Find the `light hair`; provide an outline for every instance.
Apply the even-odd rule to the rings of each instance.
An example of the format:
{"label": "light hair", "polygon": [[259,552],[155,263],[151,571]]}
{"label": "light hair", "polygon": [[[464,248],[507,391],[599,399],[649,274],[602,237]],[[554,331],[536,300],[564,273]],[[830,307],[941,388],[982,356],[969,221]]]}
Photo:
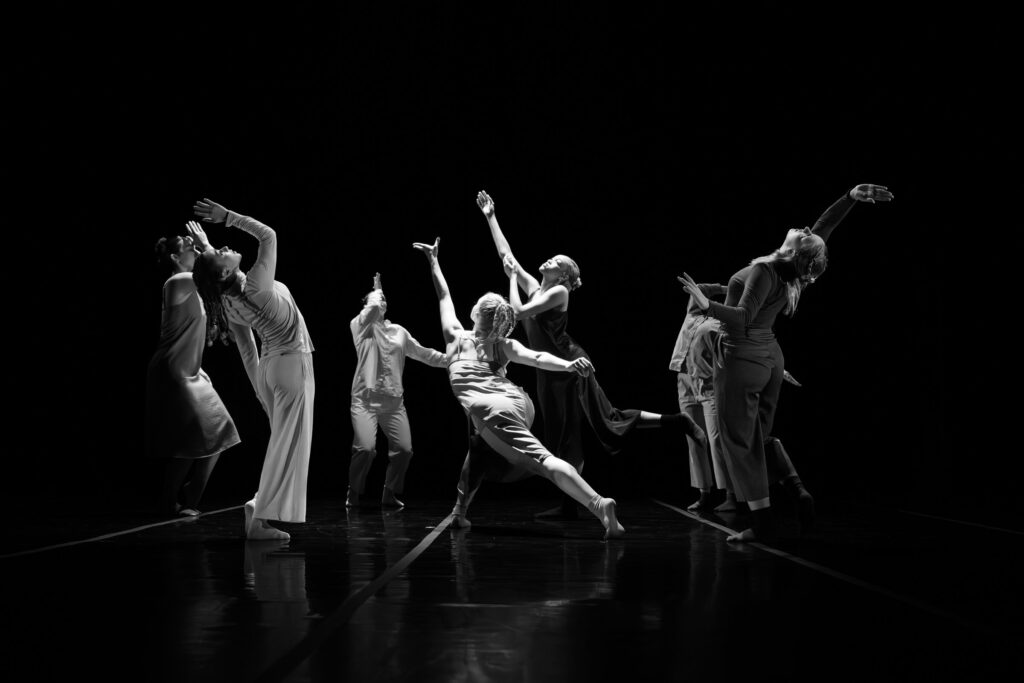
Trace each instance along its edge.
{"label": "light hair", "polygon": [[516,323],[514,309],[505,297],[493,292],[488,292],[480,297],[473,309],[471,317],[478,326],[480,330],[486,333],[485,339],[507,337],[513,330]]}
{"label": "light hair", "polygon": [[751,261],[751,265],[761,264],[784,263],[791,264],[796,274],[795,278],[784,281],[787,288],[787,303],[784,313],[791,316],[795,313],[803,289],[814,282],[823,274],[827,267],[828,253],[824,240],[819,239],[812,243],[795,249],[787,248],[780,248],[768,255],[756,258]]}

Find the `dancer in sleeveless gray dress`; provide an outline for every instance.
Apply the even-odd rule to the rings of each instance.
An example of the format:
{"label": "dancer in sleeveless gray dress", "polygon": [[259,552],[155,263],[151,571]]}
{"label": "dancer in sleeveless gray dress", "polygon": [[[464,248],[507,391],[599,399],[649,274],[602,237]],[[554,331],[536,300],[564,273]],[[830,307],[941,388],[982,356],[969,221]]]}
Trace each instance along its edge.
{"label": "dancer in sleeveless gray dress", "polygon": [[[466,331],[457,318],[449,290],[438,261],[439,238],[431,245],[416,242],[413,246],[427,256],[439,302],[442,327],[445,338],[450,382],[454,395],[472,421],[481,438],[516,471],[532,473],[547,478],[598,518],[605,529],[605,538],[620,537],[626,532],[617,519],[615,500],[598,495],[570,464],[550,453],[530,432],[533,410],[532,402],[523,390],[505,377],[504,367],[510,361],[548,370],[588,375],[593,367],[588,359],[563,360],[545,352],[532,350],[507,337],[514,324],[514,312],[508,302],[498,294],[487,293],[478,300],[471,314],[474,324],[471,331]],[[482,478],[482,472],[474,467],[470,453],[465,464],[453,513],[455,526],[469,527],[466,511]]]}
{"label": "dancer in sleeveless gray dress", "polygon": [[163,513],[187,516],[199,515],[198,505],[221,452],[239,443],[240,439],[232,419],[201,364],[206,338],[206,312],[192,280],[192,271],[198,252],[209,246],[204,233],[197,223],[189,222],[188,234],[160,239],[155,248],[161,265],[172,270],[172,275],[163,285],[160,339],[147,370],[145,423],[146,451],[149,456],[167,459],[162,488],[160,508]]}

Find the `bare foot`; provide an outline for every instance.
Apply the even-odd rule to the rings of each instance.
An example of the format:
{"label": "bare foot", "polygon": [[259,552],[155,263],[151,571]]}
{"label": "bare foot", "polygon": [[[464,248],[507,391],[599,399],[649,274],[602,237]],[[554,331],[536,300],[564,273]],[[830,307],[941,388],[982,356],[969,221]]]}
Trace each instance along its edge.
{"label": "bare foot", "polygon": [[393,491],[386,487],[383,490],[381,502],[382,506],[389,507],[404,507],[405,503],[397,499]]}
{"label": "bare foot", "polygon": [[183,508],[177,511],[177,515],[183,517],[197,517],[200,513],[199,511],[192,508]]}
{"label": "bare foot", "polygon": [[738,508],[735,496],[731,492],[727,492],[725,501],[724,501],[719,505],[714,508],[714,511],[719,512],[729,512],[736,511]]}
{"label": "bare foot", "polygon": [[711,509],[710,498],[710,494],[702,491],[700,494],[699,499],[687,507],[687,510],[692,511],[706,511]]}
{"label": "bare foot", "polygon": [[360,507],[360,494],[356,492],[349,488],[347,492],[345,507]]}
{"label": "bare foot", "polygon": [[454,528],[465,529],[467,530],[471,528],[472,524],[465,516],[453,515],[452,525]]}
{"label": "bare foot", "polygon": [[288,540],[291,536],[286,532],[272,526],[265,520],[256,520],[256,522],[252,527],[247,535],[247,540]]}
{"label": "bare foot", "polygon": [[599,508],[599,517],[606,530],[604,539],[623,537],[625,533],[625,528],[617,521],[616,506],[616,500],[609,498],[602,498]]}

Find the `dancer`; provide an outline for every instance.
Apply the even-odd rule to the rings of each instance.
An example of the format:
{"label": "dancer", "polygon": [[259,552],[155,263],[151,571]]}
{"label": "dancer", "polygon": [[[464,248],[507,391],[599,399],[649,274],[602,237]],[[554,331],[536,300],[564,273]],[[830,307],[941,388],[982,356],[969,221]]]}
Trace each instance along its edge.
{"label": "dancer", "polygon": [[[474,324],[471,331],[466,331],[458,320],[450,293],[438,260],[439,237],[432,245],[417,242],[413,246],[427,257],[439,303],[442,329],[445,337],[450,384],[457,400],[470,417],[482,440],[516,468],[547,478],[597,517],[605,528],[605,538],[621,537],[625,532],[616,515],[616,501],[598,495],[571,465],[545,449],[529,430],[533,415],[532,403],[525,392],[505,377],[505,367],[509,361],[557,372],[588,376],[594,367],[588,358],[580,357],[568,362],[545,352],[529,349],[508,337],[515,324],[513,309],[502,296],[487,292],[475,303],[471,315]],[[455,526],[469,527],[466,512],[481,479],[475,473],[469,473],[460,484],[459,495],[453,513]]]}
{"label": "dancer", "polygon": [[364,493],[366,478],[376,453],[376,438],[379,425],[387,438],[389,463],[386,472],[381,504],[388,507],[401,507],[405,504],[396,497],[403,492],[406,472],[413,454],[410,425],[403,398],[404,392],[402,378],[406,356],[433,367],[446,368],[446,358],[441,352],[423,347],[405,328],[386,319],[387,303],[382,287],[380,273],[373,277],[373,290],[364,298],[362,311],[349,323],[357,355],[357,364],[352,386],[350,411],[354,435],[346,501],[348,507],[360,507],[360,496]]}
{"label": "dancer", "polygon": [[772,330],[778,312],[793,315],[803,290],[821,276],[827,265],[826,239],[857,202],[890,202],[894,196],[883,185],[861,184],[848,191],[819,218],[813,228],[790,229],[782,245],[770,255],[758,258],[732,276],[724,304],[711,301],[688,274],[678,278],[700,310],[722,322],[723,332],[721,366],[715,371],[714,392],[729,473],[739,499],[746,501],[753,514],[753,526],[729,537],[730,541],[772,541],[776,535],[769,497],[769,483],[765,452],[765,439],[770,435],[784,372],[784,357]]}
{"label": "dancer", "polygon": [[[581,377],[537,369],[537,393],[543,424],[543,442],[562,459],[581,472],[584,464],[582,424],[587,422],[606,451],[613,455],[621,450],[623,438],[635,428],[677,427],[706,449],[706,434],[687,413],[662,414],[634,409],[617,410],[610,402],[593,374]],[[582,285],[579,268],[575,261],[564,255],[556,255],[540,265],[540,282],[519,265],[497,221],[494,200],[484,191],[477,194],[477,203],[487,220],[496,249],[510,280],[509,300],[526,331],[529,346],[566,360],[589,358],[588,354],[567,332],[570,293]],[[540,513],[538,517],[575,518],[578,509],[564,497],[561,507]],[[527,297],[525,303],[520,299],[520,288]]]}
{"label": "dancer", "polygon": [[[668,368],[677,373],[677,387],[680,410],[689,415],[707,434],[708,449],[688,436],[690,481],[692,487],[699,489],[699,498],[686,509],[693,511],[707,511],[712,509],[711,490],[716,483],[719,490],[725,491],[725,500],[713,509],[718,512],[737,510],[736,501],[724,459],[713,394],[713,356],[714,340],[719,332],[720,324],[716,319],[707,317],[695,305],[692,297],[688,298],[686,314],[678,335]],[[700,289],[710,298],[724,297],[727,288],[719,284],[699,284]]]}
{"label": "dancer", "polygon": [[201,498],[221,452],[241,442],[234,423],[201,364],[206,336],[206,315],[191,275],[198,254],[210,248],[205,233],[197,223],[190,221],[187,225],[188,234],[159,239],[155,248],[160,265],[173,273],[163,286],[160,338],[158,346],[148,365],[146,403],[146,442],[148,455],[166,459],[160,506],[162,513],[196,517]]}
{"label": "dancer", "polygon": [[[277,240],[275,231],[250,217],[239,215],[208,199],[195,202],[194,211],[204,222],[235,227],[257,238],[259,246],[255,263],[245,274],[240,271],[241,254],[228,248],[207,251],[195,262],[194,279],[210,315],[207,322],[208,344],[218,337],[226,344],[230,337],[235,342],[249,378],[270,422],[270,436],[256,496],[244,504],[244,534],[250,540],[287,540],[289,534],[270,525],[269,521],[305,522],[307,478],[312,435],[315,386],[312,357],[313,347],[303,317],[287,287],[276,280]],[[254,329],[262,342],[258,355],[253,334]]]}

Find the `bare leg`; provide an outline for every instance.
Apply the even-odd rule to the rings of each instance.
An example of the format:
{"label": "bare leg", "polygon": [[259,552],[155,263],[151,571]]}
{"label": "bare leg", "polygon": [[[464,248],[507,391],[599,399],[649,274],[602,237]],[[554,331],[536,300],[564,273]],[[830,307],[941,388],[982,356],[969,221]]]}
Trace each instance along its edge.
{"label": "bare leg", "polygon": [[566,462],[554,456],[549,456],[543,460],[542,464],[546,474],[559,488],[579,503],[586,506],[602,523],[606,529],[605,538],[616,538],[625,535],[625,528],[617,521],[616,503],[613,499],[601,497],[581,476],[573,467]]}
{"label": "bare leg", "polygon": [[183,488],[185,508],[194,511],[198,514],[198,505],[208,483],[211,474],[219,458],[220,453],[204,458],[196,459],[192,465],[192,473]]}
{"label": "bare leg", "polygon": [[166,464],[161,494],[160,508],[163,513],[172,515],[177,513],[180,509],[178,501],[178,495],[192,465],[192,459],[186,458],[170,458]]}

